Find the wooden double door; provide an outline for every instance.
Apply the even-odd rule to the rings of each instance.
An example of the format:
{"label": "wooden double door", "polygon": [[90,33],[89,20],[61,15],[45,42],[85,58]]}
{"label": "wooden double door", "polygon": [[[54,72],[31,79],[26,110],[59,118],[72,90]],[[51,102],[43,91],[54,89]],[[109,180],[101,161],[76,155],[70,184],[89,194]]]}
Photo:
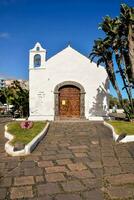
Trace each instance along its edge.
{"label": "wooden double door", "polygon": [[68,86],[65,86],[61,88],[60,87],[59,94],[59,114],[61,118],[79,118],[80,116],[80,89],[74,86],[70,86],[72,85]]}

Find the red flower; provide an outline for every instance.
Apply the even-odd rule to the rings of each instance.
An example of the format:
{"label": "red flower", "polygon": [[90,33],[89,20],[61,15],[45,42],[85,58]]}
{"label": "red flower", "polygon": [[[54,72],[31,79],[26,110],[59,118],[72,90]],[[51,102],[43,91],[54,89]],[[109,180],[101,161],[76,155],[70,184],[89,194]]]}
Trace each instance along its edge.
{"label": "red flower", "polygon": [[32,128],[33,124],[33,122],[26,120],[27,121],[22,121],[20,125],[22,129],[28,129]]}

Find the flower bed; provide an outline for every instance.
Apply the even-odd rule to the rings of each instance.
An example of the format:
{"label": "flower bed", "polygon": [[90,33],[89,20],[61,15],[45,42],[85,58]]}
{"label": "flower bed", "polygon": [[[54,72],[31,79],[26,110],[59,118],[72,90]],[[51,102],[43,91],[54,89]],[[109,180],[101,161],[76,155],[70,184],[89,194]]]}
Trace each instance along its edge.
{"label": "flower bed", "polygon": [[24,124],[25,123],[28,121],[24,121],[22,122],[12,122],[8,124],[7,125],[8,132],[12,134],[14,137],[15,138],[11,141],[11,145],[12,143],[13,145],[17,142],[18,142],[22,143],[26,145],[28,143],[38,134],[42,131],[46,124],[46,122],[34,122],[31,128],[27,127],[28,128],[23,128]]}
{"label": "flower bed", "polygon": [[[44,136],[47,132],[49,125],[49,123],[47,122],[33,122],[33,123],[31,128],[25,127],[26,128],[21,128],[20,122],[12,122],[5,126],[5,137],[10,140],[5,144],[5,149],[7,153],[13,156],[20,155],[25,155],[30,153],[36,146]],[[16,144],[21,144],[22,148],[24,145],[24,148],[20,150],[16,151],[15,148]]]}

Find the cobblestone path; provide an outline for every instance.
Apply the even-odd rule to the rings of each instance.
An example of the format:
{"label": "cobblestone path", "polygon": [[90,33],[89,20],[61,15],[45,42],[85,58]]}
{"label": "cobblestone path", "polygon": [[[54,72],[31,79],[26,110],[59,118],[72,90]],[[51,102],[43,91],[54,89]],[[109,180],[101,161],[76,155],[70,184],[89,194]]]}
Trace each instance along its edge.
{"label": "cobblestone path", "polygon": [[101,123],[94,122],[55,122],[51,123],[47,136],[41,142],[31,155],[24,157],[11,157],[6,154],[4,150],[4,146],[5,140],[3,136],[3,127],[5,122],[1,120],[0,127],[0,199],[10,199],[53,200],[97,200],[130,199],[134,200],[134,143],[124,144],[115,144],[112,139],[111,131]]}

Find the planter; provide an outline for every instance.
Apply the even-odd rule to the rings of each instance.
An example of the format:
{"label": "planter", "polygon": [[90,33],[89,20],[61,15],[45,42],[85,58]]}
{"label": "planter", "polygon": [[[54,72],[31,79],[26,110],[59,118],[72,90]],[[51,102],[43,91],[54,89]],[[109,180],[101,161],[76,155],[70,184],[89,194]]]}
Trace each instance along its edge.
{"label": "planter", "polygon": [[[113,138],[116,142],[119,136],[118,133],[117,135],[113,127],[113,126],[104,121],[104,125],[108,127],[112,130]],[[119,141],[119,142],[124,143],[129,142],[133,142],[134,140],[134,135],[126,135],[124,138]]]}
{"label": "planter", "polygon": [[27,119],[25,118],[14,118],[11,120],[16,121],[25,121]]}
{"label": "planter", "polygon": [[30,154],[37,145],[42,139],[46,134],[48,130],[50,124],[48,121],[44,129],[36,136],[32,139],[32,141],[25,145],[24,149],[18,151],[14,151],[14,145],[13,147],[10,143],[12,139],[13,141],[14,136],[10,133],[7,130],[7,125],[5,125],[5,137],[10,141],[6,142],[5,146],[5,150],[9,155],[14,156],[22,156]]}

